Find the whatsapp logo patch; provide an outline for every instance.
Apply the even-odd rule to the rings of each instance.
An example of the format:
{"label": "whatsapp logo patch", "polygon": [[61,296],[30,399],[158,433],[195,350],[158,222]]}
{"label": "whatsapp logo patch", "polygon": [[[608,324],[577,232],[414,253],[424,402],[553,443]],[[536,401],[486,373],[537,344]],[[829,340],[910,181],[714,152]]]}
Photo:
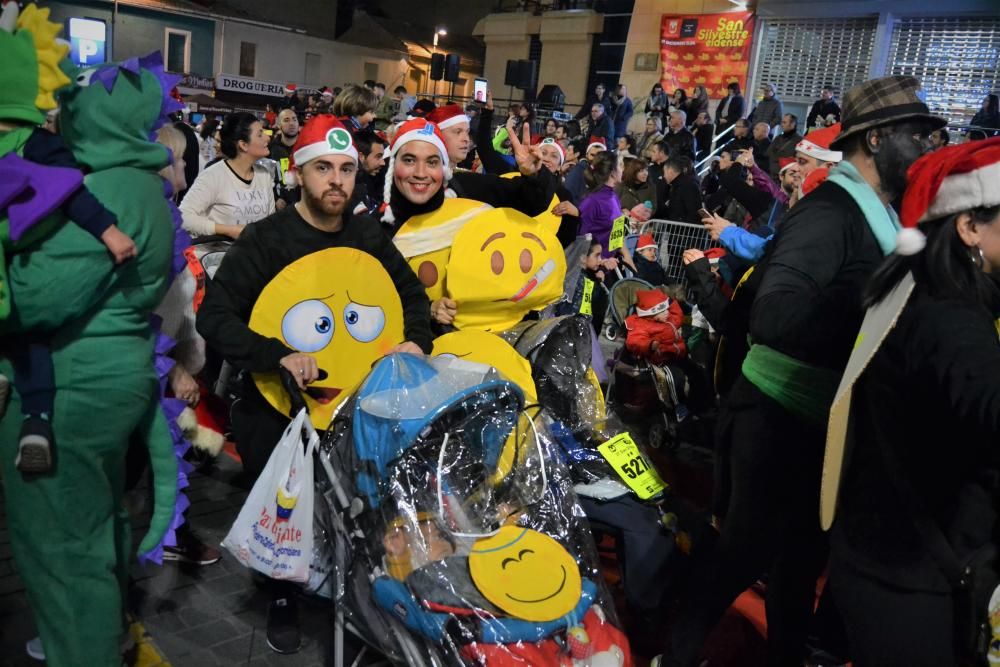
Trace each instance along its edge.
{"label": "whatsapp logo patch", "polygon": [[344,128],[337,127],[331,129],[326,136],[327,141],[330,148],[338,152],[343,152],[348,150],[352,143],[352,139],[350,133]]}

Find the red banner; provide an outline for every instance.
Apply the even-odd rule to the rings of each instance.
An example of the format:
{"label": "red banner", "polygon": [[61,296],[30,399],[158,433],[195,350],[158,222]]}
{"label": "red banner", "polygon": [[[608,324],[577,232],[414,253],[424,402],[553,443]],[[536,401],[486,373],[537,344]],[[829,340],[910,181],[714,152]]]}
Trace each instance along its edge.
{"label": "red banner", "polygon": [[704,84],[710,98],[726,97],[728,82],[737,81],[745,93],[754,27],[754,16],[751,11],[681,16],[663,15],[661,30],[661,42],[662,86],[669,96],[676,88],[683,88],[690,97],[695,86]]}

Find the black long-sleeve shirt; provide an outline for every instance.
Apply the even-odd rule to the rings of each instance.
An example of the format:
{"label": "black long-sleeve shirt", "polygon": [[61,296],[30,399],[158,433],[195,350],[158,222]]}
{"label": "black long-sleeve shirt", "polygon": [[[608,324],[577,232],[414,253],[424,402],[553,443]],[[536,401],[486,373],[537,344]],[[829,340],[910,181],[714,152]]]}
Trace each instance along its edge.
{"label": "black long-sleeve shirt", "polygon": [[429,318],[429,302],[423,287],[401,255],[373,218],[346,214],[342,230],[335,232],[324,232],[308,224],[299,214],[293,205],[245,228],[208,286],[205,297],[197,316],[197,329],[210,345],[221,352],[234,365],[253,372],[277,371],[281,358],[295,352],[278,339],[265,337],[251,330],[248,325],[253,307],[265,286],[289,264],[312,253],[335,247],[354,248],[368,253],[381,263],[391,278],[402,302],[405,339],[415,343],[428,353],[433,349]]}
{"label": "black long-sleeve shirt", "polygon": [[883,259],[883,255],[863,213],[852,197],[840,186],[828,180],[789,211],[771,242],[772,248],[752,310],[750,330],[754,343],[764,344],[804,362],[837,371],[844,370],[863,318],[862,297],[863,288]]}
{"label": "black long-sleeve shirt", "polygon": [[516,178],[504,178],[491,174],[481,174],[457,170],[449,184],[459,197],[467,198],[489,204],[494,207],[509,207],[531,216],[538,215],[547,209],[552,200],[556,183],[555,177],[543,166],[535,175]]}
{"label": "black long-sleeve shirt", "polygon": [[[89,191],[84,184],[82,185],[64,201],[61,207],[62,212],[72,221],[99,240],[102,234],[112,225],[117,224],[117,217],[100,203]],[[40,128],[35,128],[23,147],[23,158],[34,163],[48,166],[81,169],[62,137]]]}

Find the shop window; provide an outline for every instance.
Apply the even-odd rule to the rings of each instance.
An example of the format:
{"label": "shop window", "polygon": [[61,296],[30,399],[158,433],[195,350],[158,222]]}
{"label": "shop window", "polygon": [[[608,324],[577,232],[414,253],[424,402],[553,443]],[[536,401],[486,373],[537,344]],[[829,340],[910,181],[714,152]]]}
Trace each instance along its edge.
{"label": "shop window", "polygon": [[169,28],[165,28],[165,35],[164,52],[166,56],[166,71],[178,73],[188,73],[190,69],[191,32]]}
{"label": "shop window", "polygon": [[256,44],[254,43],[241,41],[240,46],[239,76],[255,77],[256,49]]}
{"label": "shop window", "polygon": [[313,53],[305,53],[305,69],[303,81],[308,84],[317,85],[323,85],[324,82],[321,81],[321,55]]}

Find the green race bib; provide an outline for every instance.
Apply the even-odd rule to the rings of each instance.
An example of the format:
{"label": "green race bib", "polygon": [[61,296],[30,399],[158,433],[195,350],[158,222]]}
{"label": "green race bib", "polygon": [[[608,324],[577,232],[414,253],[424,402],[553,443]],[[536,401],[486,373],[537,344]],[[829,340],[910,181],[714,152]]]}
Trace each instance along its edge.
{"label": "green race bib", "polygon": [[579,311],[580,313],[591,317],[593,313],[592,306],[592,301],[594,286],[594,281],[585,277],[584,282],[581,305]]}

